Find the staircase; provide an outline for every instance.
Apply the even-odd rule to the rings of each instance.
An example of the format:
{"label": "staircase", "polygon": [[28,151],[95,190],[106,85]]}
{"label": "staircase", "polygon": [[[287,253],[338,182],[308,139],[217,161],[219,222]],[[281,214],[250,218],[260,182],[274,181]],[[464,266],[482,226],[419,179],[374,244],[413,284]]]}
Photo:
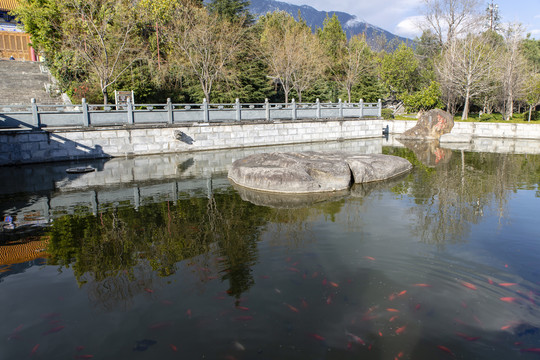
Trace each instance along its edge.
{"label": "staircase", "polygon": [[35,98],[38,104],[63,104],[62,97],[55,91],[49,90],[54,87],[53,83],[53,78],[41,62],[24,62],[18,61],[0,60],[0,105],[27,105],[31,103],[31,98]]}

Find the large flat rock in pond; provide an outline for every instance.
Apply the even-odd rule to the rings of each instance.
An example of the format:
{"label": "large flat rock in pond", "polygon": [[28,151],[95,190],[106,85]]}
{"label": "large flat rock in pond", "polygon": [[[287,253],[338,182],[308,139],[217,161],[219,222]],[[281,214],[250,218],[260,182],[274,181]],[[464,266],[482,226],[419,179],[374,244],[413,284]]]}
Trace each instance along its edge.
{"label": "large flat rock in pond", "polygon": [[408,160],[399,157],[379,154],[367,155],[358,155],[342,152],[295,152],[281,153],[280,152],[256,154],[235,161],[229,171],[228,176],[233,182],[241,186],[251,189],[271,192],[300,194],[305,193],[328,192],[340,191],[349,189],[353,183],[360,183],[384,180],[405,173],[413,167]]}

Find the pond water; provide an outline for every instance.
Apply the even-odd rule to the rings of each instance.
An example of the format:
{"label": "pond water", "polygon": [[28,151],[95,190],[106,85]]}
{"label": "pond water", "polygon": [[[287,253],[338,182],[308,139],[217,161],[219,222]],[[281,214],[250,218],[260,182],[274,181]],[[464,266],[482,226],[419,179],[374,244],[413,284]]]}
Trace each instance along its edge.
{"label": "pond water", "polygon": [[[385,183],[354,187],[350,193],[324,201],[266,206],[264,196],[253,202],[226,180],[227,169],[233,159],[245,155],[242,151],[214,152],[91,162],[97,172],[79,175],[66,175],[64,170],[74,164],[57,164],[2,169],[0,211],[14,218],[0,234],[0,359],[356,359],[534,359],[540,357],[540,225],[538,221],[540,169],[540,155],[478,152],[434,147],[424,155],[416,149],[388,146],[378,140],[332,144],[365,153],[380,152],[405,157],[415,164],[412,173]],[[329,148],[328,144],[306,146],[311,149]]]}

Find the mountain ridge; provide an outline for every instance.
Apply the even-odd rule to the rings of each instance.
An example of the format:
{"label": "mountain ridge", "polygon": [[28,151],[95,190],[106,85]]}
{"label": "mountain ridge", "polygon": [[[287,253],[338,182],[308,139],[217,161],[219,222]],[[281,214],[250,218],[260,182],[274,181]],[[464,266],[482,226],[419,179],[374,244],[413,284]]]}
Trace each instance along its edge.
{"label": "mountain ridge", "polygon": [[354,15],[339,11],[320,11],[308,5],[295,5],[285,2],[274,0],[250,0],[249,12],[258,17],[272,11],[284,11],[288,13],[298,20],[298,12],[314,32],[318,28],[322,28],[324,20],[327,16],[330,17],[334,14],[338,17],[344,31],[349,39],[353,36],[364,33],[367,41],[370,46],[380,46],[379,39],[382,34],[388,42],[395,39],[396,45],[402,42],[412,42],[412,40],[394,34],[388,31],[359,19]]}

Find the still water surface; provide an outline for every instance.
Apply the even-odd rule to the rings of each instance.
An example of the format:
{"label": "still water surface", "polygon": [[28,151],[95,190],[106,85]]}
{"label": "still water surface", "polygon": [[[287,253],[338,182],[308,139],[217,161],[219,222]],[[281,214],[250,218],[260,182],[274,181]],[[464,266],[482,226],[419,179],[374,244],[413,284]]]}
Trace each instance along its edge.
{"label": "still water surface", "polygon": [[[322,202],[278,208],[265,206],[263,197],[253,203],[226,181],[226,164],[213,163],[201,170],[188,173],[215,153],[200,154],[192,161],[168,159],[176,170],[167,175],[148,170],[151,179],[118,181],[112,185],[82,187],[85,177],[63,178],[53,174],[54,189],[35,183],[36,191],[1,194],[2,214],[15,213],[19,231],[6,229],[2,234],[2,249],[21,241],[42,240],[44,251],[21,263],[3,257],[0,275],[0,359],[410,359],[534,359],[540,357],[540,226],[538,222],[540,169],[540,155],[505,154],[439,150],[435,164],[421,161],[425,157],[406,148],[384,147],[381,152],[406,157],[416,166],[407,176],[374,186],[356,186],[349,194]],[[119,164],[117,178],[164,159],[150,157],[148,163],[138,157],[137,164]],[[49,223],[44,231],[27,231],[22,220]],[[104,175],[109,165],[97,163],[98,171],[85,179]]]}

